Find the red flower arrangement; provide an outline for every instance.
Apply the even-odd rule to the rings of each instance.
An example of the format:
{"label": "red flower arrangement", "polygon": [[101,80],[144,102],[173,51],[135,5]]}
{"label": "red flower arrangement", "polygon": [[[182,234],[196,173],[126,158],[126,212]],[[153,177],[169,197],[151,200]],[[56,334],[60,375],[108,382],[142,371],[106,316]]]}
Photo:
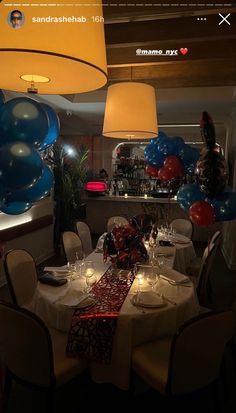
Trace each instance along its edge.
{"label": "red flower arrangement", "polygon": [[148,255],[145,247],[142,241],[143,234],[139,231],[139,229],[129,225],[124,226],[116,227],[110,232],[107,234],[104,241],[103,252],[104,261],[106,262],[108,257],[110,258],[112,263],[121,269],[132,269],[135,263],[144,262],[148,259]]}

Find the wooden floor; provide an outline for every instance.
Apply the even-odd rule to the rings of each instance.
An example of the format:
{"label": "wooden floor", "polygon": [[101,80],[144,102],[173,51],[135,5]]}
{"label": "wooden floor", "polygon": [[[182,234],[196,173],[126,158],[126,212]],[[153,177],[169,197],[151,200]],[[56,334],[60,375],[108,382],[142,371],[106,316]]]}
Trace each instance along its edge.
{"label": "wooden floor", "polygon": [[[125,407],[133,410],[148,409],[154,408],[159,411],[162,410],[166,412],[176,410],[176,400],[173,406],[165,399],[136,379],[133,380],[133,389],[129,392],[124,392],[117,389],[111,385],[101,385],[93,383],[86,375],[81,379],[73,382],[57,393],[56,402],[56,411],[65,413],[80,412],[82,408],[91,409],[95,403],[98,409],[103,409],[103,411],[111,411]],[[182,412],[200,412],[198,411],[219,413],[236,413],[236,374],[235,361],[232,357],[231,352],[226,351],[224,362],[221,375],[221,381],[219,386],[212,389],[208,389],[179,401]],[[222,309],[227,308],[231,305],[234,294],[236,290],[236,271],[229,271],[222,255],[220,251],[217,255],[211,275],[212,295],[212,307],[216,309]],[[31,390],[27,390],[16,384],[12,391],[12,395],[7,413],[18,413],[19,411],[40,413],[43,412],[44,404],[43,396]],[[56,256],[37,267],[38,273],[42,273],[44,265],[62,265],[66,262],[62,256]],[[196,254],[200,256],[205,246],[204,244],[195,244]],[[7,287],[0,290],[0,299],[4,298],[9,299]]]}

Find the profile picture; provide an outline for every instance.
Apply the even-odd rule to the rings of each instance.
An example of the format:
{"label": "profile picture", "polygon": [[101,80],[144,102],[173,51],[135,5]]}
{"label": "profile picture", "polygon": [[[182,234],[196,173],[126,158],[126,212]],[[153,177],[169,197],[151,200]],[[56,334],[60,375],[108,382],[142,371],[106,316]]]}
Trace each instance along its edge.
{"label": "profile picture", "polygon": [[11,26],[12,28],[17,29],[21,28],[24,23],[24,17],[23,13],[19,10],[14,10],[10,12],[8,18],[9,21],[8,22]]}

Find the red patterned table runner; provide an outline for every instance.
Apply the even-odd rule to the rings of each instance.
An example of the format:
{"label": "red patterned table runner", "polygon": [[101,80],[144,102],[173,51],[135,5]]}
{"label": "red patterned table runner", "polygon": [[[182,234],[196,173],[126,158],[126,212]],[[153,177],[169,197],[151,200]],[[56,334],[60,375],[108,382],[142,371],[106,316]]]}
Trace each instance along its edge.
{"label": "red patterned table runner", "polygon": [[82,355],[90,360],[108,364],[110,363],[111,359],[113,339],[115,331],[118,314],[133,282],[134,276],[130,273],[125,277],[120,277],[112,271],[110,267],[101,278],[92,288],[92,294],[95,299],[96,303],[92,308],[77,310],[73,313],[71,326],[68,338],[67,351],[67,355]]}

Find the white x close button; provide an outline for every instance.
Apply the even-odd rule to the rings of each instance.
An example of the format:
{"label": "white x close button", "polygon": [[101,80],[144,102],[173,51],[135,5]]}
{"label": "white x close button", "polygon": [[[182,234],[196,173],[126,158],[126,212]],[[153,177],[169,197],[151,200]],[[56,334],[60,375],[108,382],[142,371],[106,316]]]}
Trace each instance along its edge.
{"label": "white x close button", "polygon": [[218,13],[221,18],[221,21],[217,24],[220,25],[224,22],[229,25],[231,25],[231,23],[227,20],[230,15],[232,14],[230,13],[229,13],[225,16],[224,16],[220,13]]}

